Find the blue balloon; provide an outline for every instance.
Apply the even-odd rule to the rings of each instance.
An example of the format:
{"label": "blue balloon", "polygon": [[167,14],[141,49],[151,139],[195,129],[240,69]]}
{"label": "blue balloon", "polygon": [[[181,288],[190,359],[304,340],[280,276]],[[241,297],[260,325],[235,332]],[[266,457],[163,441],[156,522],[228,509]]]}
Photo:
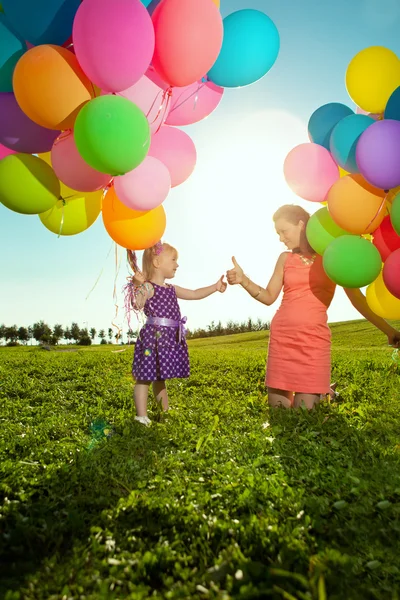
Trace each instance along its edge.
{"label": "blue balloon", "polygon": [[4,15],[0,14],[0,92],[12,92],[13,90],[12,79],[15,66],[22,55],[27,51],[27,47],[24,41],[12,28],[8,23]]}
{"label": "blue balloon", "polygon": [[329,150],[330,148],[330,137],[334,128],[340,120],[354,113],[349,107],[340,103],[329,103],[318,108],[310,117],[308,125],[308,132],[311,142],[318,144]]}
{"label": "blue balloon", "polygon": [[400,87],[398,87],[392,94],[389,99],[384,113],[384,119],[400,120]]}
{"label": "blue balloon", "polygon": [[2,0],[3,9],[8,21],[23,39],[34,45],[49,44],[61,45],[67,41],[72,34],[72,26],[75,15],[80,4],[80,0]]}
{"label": "blue balloon", "polygon": [[265,14],[256,10],[246,9],[232,13],[223,20],[224,31],[223,44],[218,58],[208,74],[208,79],[220,87],[236,87],[248,85],[260,79],[271,69],[277,58],[280,46],[280,40],[278,31],[272,20]]}
{"label": "blue balloon", "polygon": [[351,173],[358,173],[359,171],[356,160],[356,149],[358,141],[362,133],[371,125],[376,121],[367,115],[358,114],[352,114],[341,120],[333,129],[330,139],[330,150],[334,159],[342,168]]}
{"label": "blue balloon", "polygon": [[147,8],[152,1],[153,0],[141,0],[142,4]]}

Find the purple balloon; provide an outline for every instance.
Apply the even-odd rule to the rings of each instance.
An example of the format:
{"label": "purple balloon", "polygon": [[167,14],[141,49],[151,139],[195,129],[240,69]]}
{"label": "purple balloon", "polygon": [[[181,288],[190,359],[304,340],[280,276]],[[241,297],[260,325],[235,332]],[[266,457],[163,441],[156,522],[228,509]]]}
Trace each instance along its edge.
{"label": "purple balloon", "polygon": [[391,189],[400,185],[400,121],[394,120],[381,120],[369,126],[360,137],[356,149],[356,161],[360,172],[369,183],[378,188],[384,189]]}
{"label": "purple balloon", "polygon": [[0,93],[0,143],[6,147],[18,153],[38,154],[50,151],[55,140],[61,132],[52,130],[40,126],[29,119],[19,106],[13,93]]}

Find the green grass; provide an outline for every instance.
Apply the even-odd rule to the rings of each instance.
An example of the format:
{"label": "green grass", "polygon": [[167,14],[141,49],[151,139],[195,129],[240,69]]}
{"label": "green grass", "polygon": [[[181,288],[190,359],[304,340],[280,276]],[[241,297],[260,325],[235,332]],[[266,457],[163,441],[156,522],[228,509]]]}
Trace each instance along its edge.
{"label": "green grass", "polygon": [[[103,346],[86,348],[73,352],[46,352],[35,347],[0,349],[0,492],[2,499],[0,513],[0,597],[9,600],[59,599],[244,598],[339,600],[398,599],[400,591],[400,409],[399,362],[386,345],[384,336],[364,322],[333,324],[333,379],[339,381],[340,401],[322,404],[314,412],[269,410],[265,397],[264,380],[267,334],[263,332],[190,341],[192,376],[188,381],[172,381],[169,387],[172,412],[162,416],[152,401],[149,407],[153,425],[147,429],[133,421],[131,369],[132,348]],[[108,438],[91,432],[91,422],[102,419],[113,426],[114,435]]]}

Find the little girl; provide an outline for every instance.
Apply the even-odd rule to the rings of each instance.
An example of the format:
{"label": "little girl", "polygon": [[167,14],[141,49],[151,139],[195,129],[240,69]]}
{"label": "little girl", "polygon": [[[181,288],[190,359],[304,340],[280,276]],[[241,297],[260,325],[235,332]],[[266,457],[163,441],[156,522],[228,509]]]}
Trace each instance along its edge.
{"label": "little girl", "polygon": [[177,299],[198,300],[205,298],[218,291],[222,293],[228,288],[223,275],[215,284],[195,290],[191,290],[165,283],[165,281],[174,277],[178,267],[178,253],[173,247],[165,243],[158,242],[155,246],[145,250],[143,254],[142,272],[138,269],[135,253],[127,250],[128,261],[134,273],[134,278],[125,286],[127,303],[136,310],[143,310],[147,320],[140,333],[135,345],[132,373],[135,379],[134,396],[137,415],[134,419],[148,426],[151,420],[147,417],[147,401],[150,382],[155,396],[164,410],[168,410],[168,399],[165,380],[175,378],[188,378],[190,373],[188,351],[184,326],[186,318],[182,319]]}
{"label": "little girl", "polygon": [[[310,216],[302,207],[293,205],[284,205],[273,216],[277,234],[288,250],[279,256],[274,272],[266,288],[261,287],[249,279],[233,257],[234,268],[227,272],[228,284],[240,284],[254,298],[268,306],[276,301],[283,287],[283,295],[282,302],[271,323],[266,378],[269,404],[273,406],[298,407],[304,404],[309,410],[326,394],[334,395],[334,388],[330,386],[331,354],[331,334],[327,322],[327,311],[335,292],[335,284],[329,279],[324,270],[321,256],[314,253],[306,238],[306,226]],[[400,333],[369,309],[364,295],[357,289],[346,289],[345,292],[356,309],[368,320],[388,336],[389,345],[399,345]]]}

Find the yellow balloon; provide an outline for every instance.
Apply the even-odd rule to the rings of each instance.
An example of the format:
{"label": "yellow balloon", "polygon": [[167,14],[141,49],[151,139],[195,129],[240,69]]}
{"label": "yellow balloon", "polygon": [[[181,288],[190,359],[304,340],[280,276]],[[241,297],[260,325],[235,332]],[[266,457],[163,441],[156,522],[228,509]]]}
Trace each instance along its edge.
{"label": "yellow balloon", "polygon": [[[68,187],[64,183],[60,182],[61,192],[61,198],[54,207],[39,215],[40,220],[45,227],[52,232],[58,235],[68,236],[78,234],[88,229],[97,219],[101,211],[103,192],[102,190],[89,193],[76,191]],[[51,166],[51,154],[50,153],[41,154],[40,157]]]}
{"label": "yellow balloon", "polygon": [[345,176],[350,174],[348,173],[350,172],[348,172],[342,168],[338,165],[340,178]]}
{"label": "yellow balloon", "polygon": [[373,312],[384,319],[395,320],[400,319],[400,300],[393,296],[387,289],[383,281],[382,272],[381,272],[377,279],[366,289],[366,297],[368,305]]}
{"label": "yellow balloon", "polygon": [[213,2],[217,7],[218,8],[220,8],[220,0],[212,0]]}
{"label": "yellow balloon", "polygon": [[365,49],[358,53],[349,63],[346,74],[346,87],[349,94],[355,104],[364,110],[373,113],[382,113],[385,109],[387,103],[391,95],[400,85],[400,60],[394,52],[382,46],[373,46]]}

